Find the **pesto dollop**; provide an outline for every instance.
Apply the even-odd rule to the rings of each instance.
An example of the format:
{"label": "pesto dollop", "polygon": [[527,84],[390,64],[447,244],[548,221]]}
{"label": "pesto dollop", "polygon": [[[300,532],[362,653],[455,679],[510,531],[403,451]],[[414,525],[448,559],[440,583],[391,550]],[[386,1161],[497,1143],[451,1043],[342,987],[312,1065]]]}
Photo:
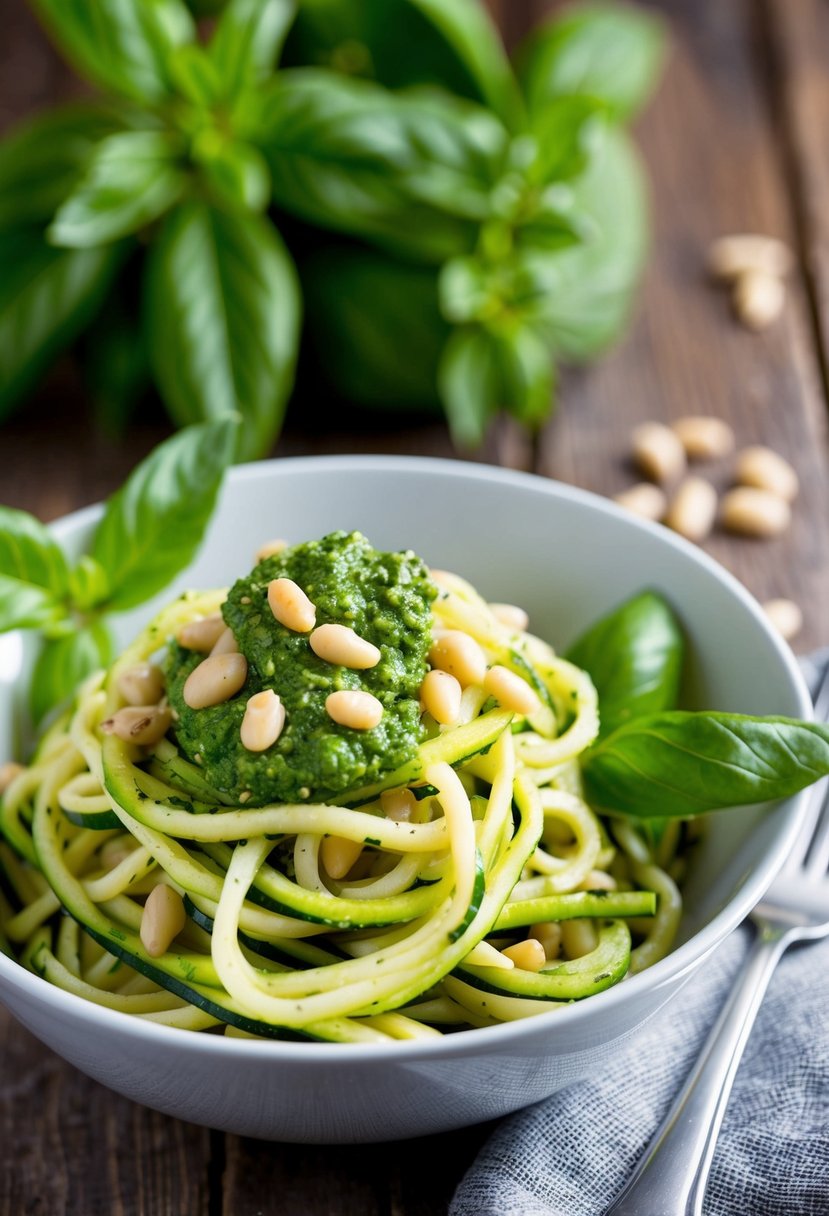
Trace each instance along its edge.
{"label": "pesto dollop", "polygon": [[[174,734],[183,753],[197,762],[210,785],[249,806],[272,802],[329,801],[350,788],[371,783],[411,759],[423,737],[418,696],[431,640],[431,605],[437,591],[422,560],[411,551],[379,552],[361,533],[338,531],[314,541],[298,544],[260,562],[247,577],[239,579],[231,589],[221,611],[249,665],[246,683],[238,694],[220,705],[194,710],[185,705],[182,692],[186,678],[205,656],[171,642],[167,666],[168,697],[177,717]],[[374,668],[358,671],[326,662],[311,650],[308,633],[295,633],[275,620],[267,599],[268,584],[275,578],[290,578],[304,590],[316,608],[316,627],[329,623],[344,624],[380,649],[381,659]],[[279,695],[286,710],[286,723],[276,743],[262,753],[249,752],[240,741],[240,729],[248,698],[269,687]],[[371,693],[384,707],[379,726],[359,731],[333,722],[324,705],[331,691],[357,688]]]}

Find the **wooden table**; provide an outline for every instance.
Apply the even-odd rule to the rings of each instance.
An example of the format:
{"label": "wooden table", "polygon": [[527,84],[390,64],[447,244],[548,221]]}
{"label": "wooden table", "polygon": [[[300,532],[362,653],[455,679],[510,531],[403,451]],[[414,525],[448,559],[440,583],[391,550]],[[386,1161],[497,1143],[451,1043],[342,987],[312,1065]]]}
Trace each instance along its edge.
{"label": "wooden table", "polygon": [[[636,422],[712,412],[730,421],[740,444],[767,443],[790,459],[802,481],[791,528],[778,540],[743,540],[716,529],[703,547],[737,576],[759,600],[786,597],[799,602],[805,620],[792,645],[798,654],[829,641],[829,488],[826,439],[829,321],[829,72],[829,10],[817,0],[652,0],[671,23],[674,48],[661,89],[638,125],[637,134],[653,184],[654,246],[635,321],[626,340],[597,366],[564,375],[559,411],[534,446],[508,425],[498,427],[476,460],[523,467],[609,496],[633,482],[628,436]],[[194,1127],[135,1106],[75,1072],[0,1011],[0,1216],[212,1216],[279,1212],[283,1216],[432,1216],[446,1210],[453,1188],[492,1126],[483,1125],[429,1140],[350,1148],[265,1144]],[[108,494],[169,427],[162,418],[148,418],[118,442],[93,429],[71,360],[61,364],[19,416],[0,431],[3,471],[0,500],[48,520]],[[734,320],[726,294],[705,277],[705,254],[713,238],[736,230],[778,235],[791,245],[797,258],[782,318],[765,332],[751,333]],[[0,61],[0,125],[69,91],[70,82],[19,0],[14,0]],[[390,419],[380,415],[310,436],[292,416],[274,455],[368,451],[456,456],[440,423],[392,428]],[[492,0],[510,42],[551,6],[534,0]],[[726,460],[704,470],[722,490],[729,484],[731,465]]]}

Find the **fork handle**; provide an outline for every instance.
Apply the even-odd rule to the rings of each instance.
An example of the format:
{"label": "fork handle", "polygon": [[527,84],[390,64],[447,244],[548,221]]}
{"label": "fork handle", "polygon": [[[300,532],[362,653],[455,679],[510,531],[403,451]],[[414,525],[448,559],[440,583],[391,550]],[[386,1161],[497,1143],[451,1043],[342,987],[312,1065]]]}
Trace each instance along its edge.
{"label": "fork handle", "polygon": [[605,1212],[605,1216],[702,1216],[702,1199],[724,1113],[743,1052],[773,972],[790,939],[787,933],[768,926],[758,934],[733,982],[733,988],[718,1017],[690,1074],[621,1193]]}

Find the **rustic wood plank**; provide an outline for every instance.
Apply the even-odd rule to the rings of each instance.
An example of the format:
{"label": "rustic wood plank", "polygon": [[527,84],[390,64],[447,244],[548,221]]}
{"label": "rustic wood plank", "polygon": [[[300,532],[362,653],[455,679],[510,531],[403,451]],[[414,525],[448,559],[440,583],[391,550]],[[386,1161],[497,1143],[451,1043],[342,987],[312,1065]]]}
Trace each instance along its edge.
{"label": "rustic wood plank", "polygon": [[[776,540],[762,541],[731,537],[718,528],[703,546],[761,600],[782,596],[800,602],[805,625],[793,644],[800,653],[827,641],[823,607],[829,594],[829,533],[823,524],[829,516],[825,411],[802,274],[792,276],[784,315],[771,329],[753,334],[736,322],[726,294],[708,281],[704,267],[710,241],[726,232],[747,231],[774,234],[795,245],[794,221],[780,151],[773,137],[764,76],[758,65],[752,7],[748,0],[725,5],[709,0],[690,6],[680,0],[668,0],[655,6],[671,20],[674,50],[660,92],[638,123],[637,137],[652,184],[654,243],[633,326],[618,348],[590,369],[571,372],[564,377],[561,408],[544,434],[539,472],[600,493],[615,494],[638,478],[629,461],[629,434],[635,424],[649,419],[670,420],[689,413],[713,413],[731,421],[740,446],[765,442],[793,462],[803,483],[789,532]],[[731,482],[731,460],[699,468],[722,491]]]}

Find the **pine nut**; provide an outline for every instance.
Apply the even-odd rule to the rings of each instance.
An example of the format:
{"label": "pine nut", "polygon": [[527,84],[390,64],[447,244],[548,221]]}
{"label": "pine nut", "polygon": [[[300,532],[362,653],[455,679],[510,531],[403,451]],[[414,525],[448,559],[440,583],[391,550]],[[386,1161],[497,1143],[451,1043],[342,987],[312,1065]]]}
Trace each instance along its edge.
{"label": "pine nut", "polygon": [[293,632],[305,633],[313,629],[316,619],[316,609],[304,591],[290,578],[278,578],[271,581],[268,586],[268,602],[275,619]]}
{"label": "pine nut", "polygon": [[459,630],[448,630],[434,641],[429,653],[429,661],[432,667],[441,669],[456,677],[463,687],[482,684],[486,673],[486,658],[479,644],[468,634]]}
{"label": "pine nut", "polygon": [[226,627],[225,623],[221,615],[217,614],[209,617],[202,618],[189,622],[180,628],[176,636],[177,640],[181,646],[207,654],[211,651]]}
{"label": "pine nut", "polygon": [[690,415],[675,420],[671,425],[673,430],[680,440],[688,459],[693,460],[717,459],[727,455],[734,449],[735,439],[733,428],[724,420],[716,416]]}
{"label": "pine nut", "polygon": [[640,517],[656,522],[661,521],[667,508],[667,499],[664,491],[653,483],[642,482],[636,484],[614,496],[614,501],[620,506]]}
{"label": "pine nut", "polygon": [[140,927],[140,938],[148,955],[155,958],[163,955],[185,926],[187,918],[182,898],[179,893],[165,883],[160,883],[149,893],[143,909]]}
{"label": "pine nut", "polygon": [[721,237],[713,242],[709,250],[708,259],[709,271],[717,279],[724,282],[732,282],[739,276],[750,271],[762,272],[770,276],[783,278],[790,270],[794,261],[790,249],[779,239],[759,234],[735,234]]}
{"label": "pine nut", "polygon": [[540,709],[540,703],[537,695],[529,685],[518,675],[507,668],[499,665],[495,665],[487,671],[484,681],[484,690],[498,701],[503,708],[525,715],[533,714]]}
{"label": "pine nut", "polygon": [[240,739],[246,749],[253,752],[261,752],[266,750],[276,742],[280,735],[284,726],[286,716],[285,709],[278,695],[271,689],[266,689],[252,696],[248,699],[240,729]]}
{"label": "pine nut", "polygon": [[450,725],[457,721],[461,711],[462,689],[456,677],[436,667],[427,673],[420,687],[420,698],[425,709],[439,724]]}
{"label": "pine nut", "polygon": [[506,958],[511,959],[515,966],[526,971],[537,972],[545,965],[547,959],[544,947],[535,937],[529,937],[524,940],[504,949],[502,952]]}
{"label": "pine nut", "polygon": [[363,851],[363,843],[344,838],[330,836],[323,839],[320,846],[320,858],[323,866],[329,876],[334,879],[344,878],[349,872]]}
{"label": "pine nut", "polygon": [[247,677],[248,664],[243,655],[236,653],[208,656],[190,674],[185,682],[182,694],[185,703],[192,709],[198,709],[220,704],[236,694],[242,687]]}
{"label": "pine nut", "polygon": [[717,493],[713,486],[703,478],[689,477],[682,482],[672,499],[665,517],[665,523],[673,530],[690,540],[698,542],[704,539],[709,535],[716,519],[717,511]]}
{"label": "pine nut", "polygon": [[790,507],[786,500],[765,490],[747,486],[739,486],[727,492],[723,497],[721,507],[721,519],[724,527],[731,532],[762,538],[770,538],[781,534],[789,526],[791,515]]}
{"label": "pine nut", "polygon": [[258,564],[270,557],[278,555],[288,548],[289,542],[281,538],[276,538],[263,544],[257,551],[255,555],[255,564]]}
{"label": "pine nut", "polygon": [[635,428],[631,438],[633,459],[642,472],[648,477],[657,482],[669,482],[684,473],[686,462],[685,451],[677,435],[668,426],[655,422],[647,422]]}
{"label": "pine nut", "polygon": [[550,921],[538,923],[531,926],[528,931],[528,936],[538,940],[544,949],[546,960],[553,960],[559,957],[561,949],[561,926],[559,922]]}
{"label": "pine nut", "polygon": [[733,292],[733,305],[738,319],[748,328],[759,331],[771,325],[781,314],[785,300],[785,287],[781,279],[758,271],[748,271],[739,276],[734,285]]}
{"label": "pine nut", "polygon": [[312,632],[309,640],[311,648],[318,657],[332,664],[358,670],[368,669],[376,666],[382,657],[380,649],[355,633],[353,629],[340,624],[330,623],[318,627]]}
{"label": "pine nut", "polygon": [[238,646],[236,638],[232,630],[229,627],[224,630],[211,650],[209,655],[214,656],[219,654],[234,653],[238,653]]}
{"label": "pine nut", "polygon": [[386,817],[399,822],[410,822],[417,805],[414,795],[410,789],[403,787],[398,787],[383,791],[380,796],[381,807]]}
{"label": "pine nut", "polygon": [[465,957],[464,962],[473,966],[492,967],[502,970],[514,970],[515,962],[503,952],[485,940],[482,940],[475,945]]}
{"label": "pine nut", "polygon": [[372,729],[378,725],[383,715],[383,704],[370,693],[358,690],[339,690],[328,695],[325,704],[326,710],[331,718],[339,724],[353,729],[364,730]]}
{"label": "pine nut", "polygon": [[578,918],[561,922],[562,947],[568,959],[575,959],[590,953],[596,949],[598,941],[595,925],[592,920],[585,918]]}
{"label": "pine nut", "polygon": [[100,850],[99,855],[102,867],[108,871],[114,869],[120,864],[134,851],[135,843],[132,838],[122,836],[108,840]]}
{"label": "pine nut", "polygon": [[8,761],[0,765],[0,796],[4,793],[12,783],[24,770],[24,766],[16,762]]}
{"label": "pine nut", "polygon": [[500,623],[517,631],[526,631],[529,624],[529,617],[527,612],[522,608],[513,604],[495,602],[489,604],[490,610]]}
{"label": "pine nut", "polygon": [[101,722],[100,729],[104,734],[112,734],[125,741],[144,746],[156,744],[163,737],[170,725],[172,718],[170,707],[166,705],[149,705],[145,706],[130,706],[120,709],[111,717]]}
{"label": "pine nut", "polygon": [[602,890],[615,891],[617,888],[616,880],[606,871],[594,869],[588,872],[584,879],[577,885],[576,890],[593,891]]}
{"label": "pine nut", "polygon": [[789,502],[795,499],[799,491],[799,479],[797,473],[788,461],[775,451],[763,445],[755,445],[744,449],[738,455],[736,461],[735,476],[738,483],[759,488],[775,494]]}
{"label": "pine nut", "polygon": [[120,674],[118,681],[118,688],[129,706],[144,706],[157,703],[162,697],[164,690],[164,674],[158,666],[148,663],[141,663],[127,669]]}
{"label": "pine nut", "polygon": [[803,616],[799,605],[790,599],[780,598],[767,601],[762,606],[770,621],[784,639],[790,641],[800,632],[803,622]]}

